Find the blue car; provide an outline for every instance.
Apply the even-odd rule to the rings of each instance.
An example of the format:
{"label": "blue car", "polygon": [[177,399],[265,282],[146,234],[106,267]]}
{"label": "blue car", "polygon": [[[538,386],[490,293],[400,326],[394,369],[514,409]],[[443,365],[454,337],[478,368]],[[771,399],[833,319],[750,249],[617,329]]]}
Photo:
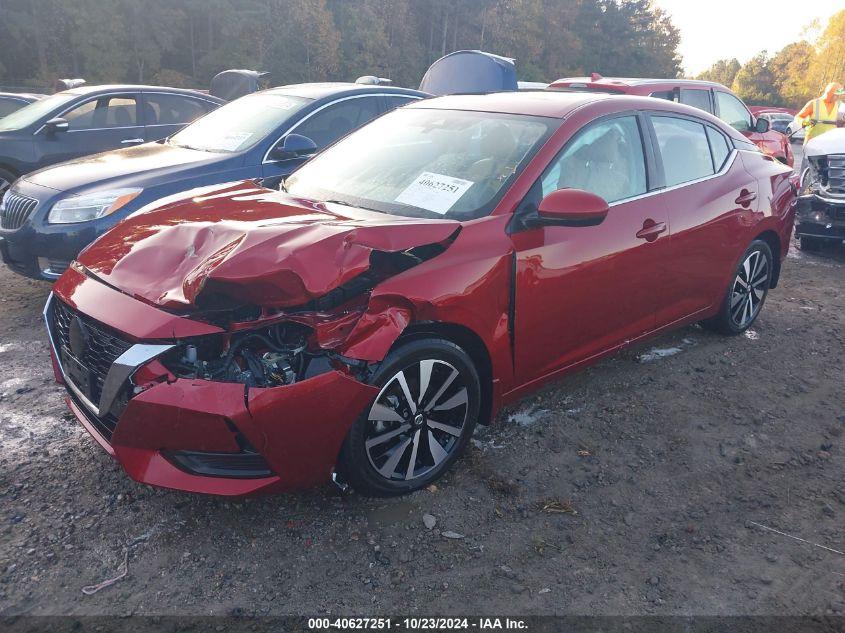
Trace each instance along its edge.
{"label": "blue car", "polygon": [[383,113],[408,102],[430,96],[415,90],[377,85],[342,83],[290,85],[250,94],[220,107],[163,140],[80,158],[30,173],[16,180],[0,201],[0,256],[12,270],[28,277],[51,280],[57,278],[84,247],[125,217],[153,201],[199,187],[246,179],[260,179],[266,186],[274,186],[317,151]]}
{"label": "blue car", "polygon": [[19,176],[47,166],[79,157],[138,144],[163,138],[224,103],[223,99],[199,91],[153,86],[121,85],[80,86],[40,99],[32,98],[30,103],[0,119],[0,195]]}

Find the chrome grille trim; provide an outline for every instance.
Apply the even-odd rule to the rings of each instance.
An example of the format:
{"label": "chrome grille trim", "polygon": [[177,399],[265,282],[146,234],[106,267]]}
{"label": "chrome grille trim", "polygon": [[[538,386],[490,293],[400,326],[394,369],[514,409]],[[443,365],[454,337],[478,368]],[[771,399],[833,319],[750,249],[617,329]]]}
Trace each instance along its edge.
{"label": "chrome grille trim", "polygon": [[8,230],[12,230],[19,229],[29,218],[38,206],[38,200],[36,199],[14,193],[10,190],[5,195],[3,208],[0,214],[0,228]]}
{"label": "chrome grille trim", "polygon": [[828,155],[827,160],[828,192],[834,195],[845,195],[845,155]]}
{"label": "chrome grille trim", "polygon": [[93,402],[67,376],[61,362],[61,355],[54,325],[53,311],[58,300],[51,291],[43,311],[43,316],[47,329],[49,341],[60,372],[67,387],[78,400],[92,413],[100,419],[108,416],[121,388],[131,377],[137,369],[151,360],[176,346],[172,344],[129,344],[128,348],[113,361],[108,369],[104,378],[98,403]]}

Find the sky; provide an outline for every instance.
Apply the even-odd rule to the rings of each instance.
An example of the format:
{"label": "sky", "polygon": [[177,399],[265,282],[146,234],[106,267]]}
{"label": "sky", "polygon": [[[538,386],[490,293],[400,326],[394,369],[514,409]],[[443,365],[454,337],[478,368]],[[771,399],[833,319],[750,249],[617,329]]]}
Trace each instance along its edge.
{"label": "sky", "polygon": [[703,2],[692,0],[653,0],[655,5],[666,10],[681,33],[680,51],[683,57],[683,64],[687,75],[693,76],[707,69],[717,60],[736,57],[742,64],[764,49],[773,54],[787,44],[804,38],[805,28],[817,17],[823,27],[829,17],[834,13],[845,8],[845,0],[827,0],[804,2],[793,0],[710,0]]}

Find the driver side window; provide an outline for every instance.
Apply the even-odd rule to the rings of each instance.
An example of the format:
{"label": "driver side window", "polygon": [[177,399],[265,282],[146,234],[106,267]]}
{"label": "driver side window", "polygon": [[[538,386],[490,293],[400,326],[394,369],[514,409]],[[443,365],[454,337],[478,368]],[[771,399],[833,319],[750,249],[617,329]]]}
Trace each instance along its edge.
{"label": "driver side window", "polygon": [[377,96],[348,99],[331,105],[317,112],[290,131],[311,138],[320,150],[324,148],[348,133],[373,119],[380,113],[379,102]]}
{"label": "driver side window", "polygon": [[134,96],[103,96],[81,104],[63,115],[68,122],[71,130],[85,130],[109,128],[131,127],[137,125],[137,104]]}
{"label": "driver side window", "polygon": [[574,136],[541,177],[542,192],[543,198],[557,189],[574,188],[585,190],[600,196],[610,203],[640,195],[647,192],[646,168],[641,135],[636,117],[632,115],[618,117],[588,125]]}
{"label": "driver side window", "polygon": [[742,133],[752,130],[752,123],[750,114],[741,101],[732,95],[721,91],[716,91],[715,93],[718,110],[718,117]]}

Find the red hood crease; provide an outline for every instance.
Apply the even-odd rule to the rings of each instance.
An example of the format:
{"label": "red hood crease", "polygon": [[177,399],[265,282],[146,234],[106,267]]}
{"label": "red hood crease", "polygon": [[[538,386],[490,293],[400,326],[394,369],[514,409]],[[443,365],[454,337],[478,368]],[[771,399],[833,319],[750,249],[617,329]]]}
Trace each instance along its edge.
{"label": "red hood crease", "polygon": [[245,182],[186,198],[130,216],[95,242],[78,257],[78,261],[100,279],[126,293],[162,307],[176,309],[194,306],[200,293],[222,294],[240,301],[275,308],[297,306],[321,296],[369,269],[371,251],[397,252],[424,245],[444,242],[461,226],[457,221],[404,218],[343,206],[298,199]]}

